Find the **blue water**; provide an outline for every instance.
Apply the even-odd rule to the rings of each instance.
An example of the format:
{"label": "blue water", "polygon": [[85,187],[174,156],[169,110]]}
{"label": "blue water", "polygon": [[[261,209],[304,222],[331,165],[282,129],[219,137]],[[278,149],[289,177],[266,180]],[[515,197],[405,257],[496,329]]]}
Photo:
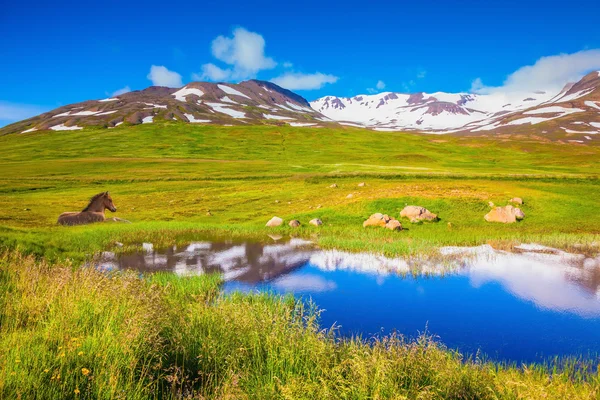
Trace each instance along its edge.
{"label": "blue water", "polygon": [[145,260],[141,266],[124,257],[119,260],[118,268],[133,268],[144,271],[169,270],[179,273],[202,273],[221,269],[226,278],[225,291],[268,291],[281,294],[290,293],[314,302],[322,310],[321,324],[324,329],[336,325],[341,335],[360,335],[365,338],[395,332],[414,338],[425,331],[449,347],[471,356],[479,351],[491,359],[510,362],[543,362],[556,357],[581,356],[594,361],[600,352],[600,267],[595,259],[575,262],[555,255],[525,255],[499,254],[497,260],[477,259],[459,263],[461,268],[445,275],[408,275],[371,267],[361,270],[361,262],[346,254],[328,266],[314,256],[320,252],[296,246],[281,245],[265,246],[253,244],[221,244],[200,249],[138,255],[136,260]]}
{"label": "blue water", "polygon": [[586,318],[567,312],[555,311],[539,308],[534,303],[517,298],[497,283],[487,283],[480,287],[474,287],[466,276],[424,277],[389,276],[384,279],[349,271],[323,271],[308,263],[287,276],[302,281],[319,279],[330,284],[326,290],[305,288],[298,290],[289,287],[281,288],[276,282],[265,282],[253,285],[235,281],[228,282],[225,289],[246,291],[253,290],[271,291],[277,293],[294,293],[313,300],[324,311],[321,315],[322,327],[338,326],[343,335],[359,334],[365,337],[395,331],[413,337],[425,332],[437,336],[447,346],[465,353],[473,354],[480,350],[492,359],[514,362],[527,362],[540,361],[557,356],[579,355],[600,352],[600,318]]}

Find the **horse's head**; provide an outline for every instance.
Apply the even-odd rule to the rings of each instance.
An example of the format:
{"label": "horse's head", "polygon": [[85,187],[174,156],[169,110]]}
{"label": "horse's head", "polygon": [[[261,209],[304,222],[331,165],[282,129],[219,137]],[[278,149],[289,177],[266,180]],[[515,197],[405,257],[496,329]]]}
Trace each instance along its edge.
{"label": "horse's head", "polygon": [[109,193],[108,191],[104,193],[103,199],[103,203],[104,207],[108,209],[112,212],[116,212],[118,210],[117,209],[113,202],[112,198]]}

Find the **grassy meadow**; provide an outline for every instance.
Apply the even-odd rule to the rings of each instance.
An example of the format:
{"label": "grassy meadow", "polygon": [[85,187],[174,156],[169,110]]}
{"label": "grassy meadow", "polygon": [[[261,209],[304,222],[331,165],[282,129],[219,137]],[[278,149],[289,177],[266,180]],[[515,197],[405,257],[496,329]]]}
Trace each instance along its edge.
{"label": "grassy meadow", "polygon": [[[400,255],[430,254],[443,245],[473,245],[487,243],[506,249],[520,242],[535,242],[579,252],[598,254],[600,238],[600,148],[531,138],[481,138],[373,132],[358,129],[295,128],[279,126],[220,127],[170,123],[158,123],[127,127],[0,136],[0,398],[205,399],[540,399],[596,399],[600,394],[600,375],[575,362],[560,370],[539,366],[505,366],[479,360],[466,360],[426,336],[414,342],[399,337],[340,339],[333,330],[319,329],[318,310],[289,298],[267,295],[221,294],[219,276],[179,278],[161,274],[145,277],[123,273],[106,274],[80,266],[83,261],[121,241],[124,251],[148,241],[158,246],[213,237],[266,239],[269,232],[309,238],[322,247]],[[130,220],[132,224],[108,223],[77,227],[56,226],[59,213],[84,209],[90,196],[109,189],[118,209],[115,216]],[[442,218],[438,223],[411,224],[404,219],[401,233],[361,226],[371,213],[382,212],[397,218],[405,204],[423,205]],[[514,196],[523,197],[526,219],[514,225],[487,224],[488,201],[503,206]],[[302,221],[303,227],[265,228],[265,223],[273,216]],[[322,218],[323,227],[307,225],[311,218]]]}
{"label": "grassy meadow", "polygon": [[[359,129],[290,128],[274,126],[216,127],[169,123],[81,131],[41,132],[0,136],[0,245],[51,258],[76,258],[105,249],[116,241],[131,245],[145,241],[168,244],[205,234],[263,237],[273,231],[310,238],[322,246],[356,251],[365,250],[394,255],[406,255],[432,251],[436,246],[494,243],[504,246],[520,241],[533,241],[578,251],[598,251],[593,245],[599,241],[600,148],[530,139],[494,139],[363,131]],[[55,226],[60,212],[82,210],[92,195],[109,189],[119,211],[114,215],[134,222],[130,225],[113,224],[68,228]],[[399,218],[399,211],[407,204],[423,205],[440,216],[439,223],[418,225],[404,221],[405,231],[397,232],[362,228],[362,223],[371,213],[380,212]],[[525,221],[514,225],[490,224],[483,220],[489,201],[502,206],[515,195],[524,199]],[[287,221],[296,218],[304,224],[300,229],[263,227],[275,214]],[[307,224],[310,219],[320,217],[325,225],[317,229]],[[329,188],[334,182],[339,188]]]}

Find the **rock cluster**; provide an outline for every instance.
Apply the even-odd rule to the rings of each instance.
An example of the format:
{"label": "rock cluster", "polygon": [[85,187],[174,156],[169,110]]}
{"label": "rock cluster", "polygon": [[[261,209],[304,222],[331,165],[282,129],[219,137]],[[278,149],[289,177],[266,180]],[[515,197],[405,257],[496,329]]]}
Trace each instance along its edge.
{"label": "rock cluster", "polygon": [[437,221],[438,218],[436,214],[432,213],[424,207],[418,206],[407,206],[400,212],[400,217],[404,218],[408,218],[411,222],[430,221]]}
{"label": "rock cluster", "polygon": [[363,227],[373,226],[380,227],[384,227],[388,229],[396,231],[402,230],[402,224],[397,220],[392,218],[385,214],[379,213],[375,213],[370,216],[367,220],[363,222]]}
{"label": "rock cluster", "polygon": [[[282,225],[283,225],[284,221],[283,219],[275,216],[269,220],[266,224],[267,227],[278,227]],[[288,225],[291,227],[295,228],[301,226],[301,222],[298,220],[294,219],[294,220],[289,221]],[[316,226],[320,226],[324,224],[323,223],[319,218],[316,218],[309,221],[309,224]]]}
{"label": "rock cluster", "polygon": [[508,205],[504,207],[496,207],[487,214],[484,217],[486,221],[491,222],[510,223],[514,223],[518,220],[521,220],[526,216],[520,208],[514,207],[512,205]]}

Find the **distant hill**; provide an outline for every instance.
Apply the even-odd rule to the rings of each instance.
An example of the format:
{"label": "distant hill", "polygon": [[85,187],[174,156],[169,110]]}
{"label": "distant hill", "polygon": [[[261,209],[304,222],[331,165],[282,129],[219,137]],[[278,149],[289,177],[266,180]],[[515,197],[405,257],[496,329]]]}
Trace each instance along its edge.
{"label": "distant hill", "polygon": [[333,96],[327,96],[311,102],[312,108],[344,125],[364,127],[381,131],[410,130],[433,133],[473,134],[477,135],[500,134],[532,134],[554,139],[562,139],[583,142],[597,140],[600,133],[600,72],[594,71],[575,83],[569,84],[558,93],[551,93],[540,91],[513,93],[505,93],[495,92],[490,94],[450,93],[441,92],[404,94],[391,92],[342,98]]}
{"label": "distant hill", "polygon": [[90,100],[61,107],[35,117],[6,126],[0,130],[0,134],[23,133],[45,130],[76,130],[91,126],[109,128],[113,128],[123,124],[135,125],[165,120],[199,124],[238,125],[255,124],[288,124],[292,126],[312,126],[317,127],[335,123],[311,108],[309,103],[302,97],[273,83],[255,80],[250,80],[236,84],[194,82],[177,89],[153,86],[141,91],[134,91],[110,98],[98,100]]}
{"label": "distant hill", "polygon": [[488,94],[452,93],[437,92],[405,94],[392,92],[346,97],[325,96],[310,103],[302,97],[270,82],[251,80],[237,84],[194,82],[177,89],[162,87],[152,87],[101,100],[90,100],[65,106],[26,120],[12,124],[0,129],[0,134],[26,133],[44,130],[77,130],[86,127],[113,128],[122,125],[146,124],[165,120],[196,124],[237,125],[287,125],[301,127],[351,126],[377,131],[413,131],[438,134],[498,136],[517,135],[584,144],[600,141],[600,72],[595,71],[582,78],[579,82],[568,84],[558,94],[541,91],[510,93],[495,92]]}

